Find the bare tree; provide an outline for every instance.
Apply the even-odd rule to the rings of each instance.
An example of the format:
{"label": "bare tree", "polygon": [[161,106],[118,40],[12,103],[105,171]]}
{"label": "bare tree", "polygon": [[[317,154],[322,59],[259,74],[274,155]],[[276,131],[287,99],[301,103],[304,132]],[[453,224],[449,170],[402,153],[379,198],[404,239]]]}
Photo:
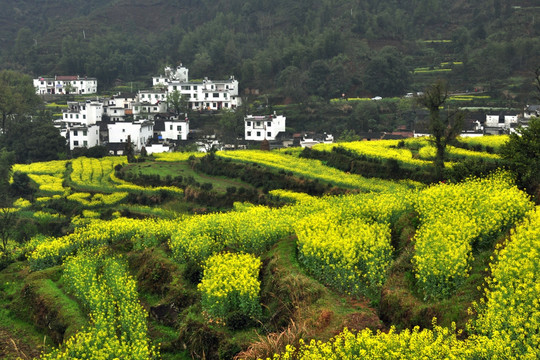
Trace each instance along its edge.
{"label": "bare tree", "polygon": [[438,180],[442,180],[443,176],[444,162],[446,155],[446,146],[460,134],[463,124],[463,120],[464,116],[461,112],[441,114],[441,109],[448,98],[448,88],[447,83],[443,80],[437,80],[435,83],[426,89],[423,95],[418,98],[419,104],[424,106],[429,110],[430,114],[429,128],[432,136],[431,140],[436,149],[436,154],[434,163],[435,167],[436,176]]}

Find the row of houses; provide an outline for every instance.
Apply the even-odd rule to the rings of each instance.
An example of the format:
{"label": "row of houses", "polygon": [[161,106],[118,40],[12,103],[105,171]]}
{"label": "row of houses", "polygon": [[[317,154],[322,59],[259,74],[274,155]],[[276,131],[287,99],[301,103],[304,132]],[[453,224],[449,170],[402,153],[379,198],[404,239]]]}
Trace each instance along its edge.
{"label": "row of houses", "polygon": [[[164,74],[152,78],[153,88],[135,93],[118,94],[109,98],[90,99],[83,102],[73,101],[68,102],[61,119],[56,120],[56,125],[67,139],[71,150],[80,147],[107,146],[113,154],[126,147],[125,143],[130,139],[136,151],[141,151],[143,146],[149,151],[167,151],[171,147],[187,139],[190,130],[187,115],[179,115],[169,110],[168,101],[173,95],[182,102],[182,107],[202,111],[206,110],[215,111],[223,109],[234,109],[241,104],[241,99],[238,95],[238,82],[233,76],[225,80],[211,80],[207,79],[190,81],[188,75],[189,70],[181,65],[176,68],[166,67]],[[77,76],[56,76],[52,78],[41,77],[33,80],[37,95],[85,94],[96,94],[98,81],[94,78],[81,78]]]}

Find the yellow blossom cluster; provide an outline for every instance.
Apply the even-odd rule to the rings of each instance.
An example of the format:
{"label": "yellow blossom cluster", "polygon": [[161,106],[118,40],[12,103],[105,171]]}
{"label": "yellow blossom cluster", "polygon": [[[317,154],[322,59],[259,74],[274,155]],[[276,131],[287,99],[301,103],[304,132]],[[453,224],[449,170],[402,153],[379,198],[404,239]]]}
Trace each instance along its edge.
{"label": "yellow blossom cluster", "polygon": [[[135,247],[140,248],[156,245],[169,239],[172,231],[176,230],[176,222],[172,220],[166,220],[144,219],[143,220],[131,219],[121,217],[110,221],[95,220],[91,221],[88,225],[77,228],[73,233],[57,238],[47,238],[43,239],[37,243],[34,249],[27,255],[30,265],[33,270],[38,270],[61,263],[63,257],[76,253],[79,249],[86,248],[90,248],[123,241],[129,241],[133,243]],[[92,213],[88,213],[89,217],[92,217]]]}
{"label": "yellow blossom cluster", "polygon": [[165,152],[161,153],[156,153],[151,155],[158,161],[171,162],[177,162],[186,161],[191,157],[202,157],[206,155],[206,153],[200,152]]}
{"label": "yellow blossom cluster", "polygon": [[217,254],[210,257],[204,262],[204,273],[201,283],[198,285],[198,289],[201,293],[201,299],[203,310],[209,315],[211,319],[219,320],[223,320],[228,313],[234,311],[250,317],[256,317],[260,315],[261,307],[259,300],[260,282],[258,279],[259,271],[262,264],[259,258],[249,254],[239,253],[230,253],[226,252]]}
{"label": "yellow blossom cluster", "polygon": [[375,289],[383,284],[387,269],[390,264],[392,256],[392,247],[390,243],[390,229],[388,225],[375,222],[370,224],[363,218],[350,219],[342,218],[332,210],[322,211],[305,218],[296,225],[295,229],[298,240],[299,261],[317,278],[329,285],[352,294],[368,294],[370,290]]}
{"label": "yellow blossom cluster", "polygon": [[391,191],[412,186],[421,186],[420,184],[410,183],[400,183],[386,180],[371,178],[365,178],[359,175],[353,174],[348,174],[341,171],[324,165],[320,160],[300,158],[289,155],[285,152],[250,150],[236,150],[234,151],[220,151],[216,153],[217,156],[240,161],[258,163],[278,170],[282,170],[312,179],[316,179],[328,182],[335,185],[350,188],[356,188],[367,192],[372,191]]}
{"label": "yellow blossom cluster", "polygon": [[414,238],[415,250],[413,261],[417,280],[427,297],[443,297],[452,293],[468,277],[469,265],[472,258],[472,249],[484,247],[491,244],[495,236],[520,220],[533,206],[527,195],[516,187],[508,173],[498,172],[484,179],[470,179],[460,184],[440,184],[421,191],[415,199],[415,209],[420,214],[421,224]]}
{"label": "yellow blossom cluster", "polygon": [[139,302],[135,282],[128,273],[125,266],[119,260],[99,254],[81,254],[81,255],[67,259],[64,265],[64,277],[69,290],[83,303],[90,313],[90,325],[63,343],[59,348],[41,356],[42,359],[138,359],[142,360],[159,358],[159,352],[148,340],[146,320],[147,314]]}
{"label": "yellow blossom cluster", "polygon": [[509,139],[509,135],[495,135],[497,136],[492,136],[470,137],[464,137],[458,138],[459,142],[463,142],[472,146],[479,145],[485,148],[485,147],[490,146],[496,150],[500,150],[501,146],[507,143]]}
{"label": "yellow blossom cluster", "polygon": [[301,340],[299,348],[289,345],[284,353],[274,355],[273,360],[333,360],[356,359],[377,360],[400,359],[461,360],[490,359],[506,359],[505,344],[498,339],[491,339],[480,336],[472,336],[464,341],[459,339],[460,333],[453,328],[449,329],[434,325],[434,330],[426,329],[421,330],[417,327],[398,332],[393,327],[387,332],[378,331],[375,335],[371,330],[366,329],[354,334],[346,329],[328,342],[311,340],[308,344]]}
{"label": "yellow blossom cluster", "polygon": [[504,341],[507,347],[509,357],[517,359],[534,358],[540,355],[540,209],[538,205],[535,210],[529,213],[525,221],[516,227],[507,243],[498,250],[495,261],[491,265],[491,276],[488,280],[488,285],[485,291],[485,299],[475,307],[479,314],[473,328],[481,334],[491,337],[499,337]]}
{"label": "yellow blossom cluster", "polygon": [[178,225],[178,229],[171,237],[169,244],[175,258],[180,261],[190,259],[200,262],[212,255],[221,251],[226,248],[249,253],[260,254],[279,239],[292,233],[292,217],[286,214],[286,209],[272,209],[261,206],[254,206],[239,212],[219,213],[195,216],[187,218]]}

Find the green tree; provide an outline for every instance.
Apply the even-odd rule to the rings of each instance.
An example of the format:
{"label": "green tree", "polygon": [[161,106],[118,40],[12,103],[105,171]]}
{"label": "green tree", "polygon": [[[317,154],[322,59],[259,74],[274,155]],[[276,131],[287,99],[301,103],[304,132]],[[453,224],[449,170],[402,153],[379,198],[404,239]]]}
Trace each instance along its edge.
{"label": "green tree", "polygon": [[12,166],[15,162],[15,158],[13,152],[7,151],[4,147],[0,152],[0,207],[6,207],[8,202],[9,196],[9,190],[10,186],[9,181],[11,177],[12,171]]}
{"label": "green tree", "polygon": [[373,95],[388,96],[392,96],[403,95],[409,87],[410,77],[410,73],[403,59],[403,55],[395,47],[387,46],[374,56],[368,64],[366,69],[364,78],[365,86]]}
{"label": "green tree", "polygon": [[516,174],[518,183],[521,187],[527,189],[528,192],[536,196],[537,200],[540,199],[540,118],[532,118],[529,122],[529,126],[526,128],[522,127],[517,129],[517,133],[510,135],[510,139],[501,149],[501,154],[504,159],[508,160],[512,169]]}
{"label": "green tree", "polygon": [[167,97],[167,104],[168,110],[172,112],[176,115],[178,115],[182,113],[182,112],[186,112],[188,108],[188,102],[187,97],[183,95],[177,90],[172,91]]}
{"label": "green tree", "polygon": [[36,95],[32,80],[29,76],[10,70],[4,70],[0,72],[0,101],[1,127],[0,132],[4,135],[9,135],[9,120],[17,117],[21,117],[33,114],[38,107],[42,102],[40,98]]}
{"label": "green tree", "polygon": [[442,180],[443,176],[444,162],[446,155],[446,146],[459,135],[461,131],[464,117],[461,112],[441,114],[441,108],[445,103],[448,97],[448,87],[446,82],[442,80],[437,80],[434,84],[427,88],[422,96],[418,97],[419,104],[425,106],[430,112],[429,127],[431,134],[431,141],[436,149],[436,154],[434,163],[435,167],[435,175],[438,180]]}
{"label": "green tree", "polygon": [[240,110],[233,111],[228,109],[221,110],[221,116],[219,120],[219,129],[221,137],[226,143],[233,143],[236,149],[238,146],[238,138],[242,138],[244,133],[244,116]]}

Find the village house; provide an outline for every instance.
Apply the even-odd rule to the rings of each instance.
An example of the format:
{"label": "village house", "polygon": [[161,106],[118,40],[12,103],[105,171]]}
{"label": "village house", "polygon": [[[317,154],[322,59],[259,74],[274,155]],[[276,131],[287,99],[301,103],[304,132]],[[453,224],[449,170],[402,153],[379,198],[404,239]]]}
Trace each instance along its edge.
{"label": "village house", "polygon": [[62,95],[67,94],[93,94],[97,93],[97,78],[80,77],[78,76],[55,76],[54,78],[50,77],[40,77],[36,79],[33,79],[33,85],[36,90],[36,94],[41,95],[49,94],[50,95],[58,94]]}
{"label": "village house", "polygon": [[[153,87],[157,88],[166,89],[168,94],[177,91],[186,99],[190,109],[197,110],[209,110],[234,109],[241,104],[241,99],[238,95],[238,81],[232,76],[225,80],[210,80],[207,78],[197,81],[189,81],[189,70],[181,65],[174,70],[170,67],[165,67],[165,74],[152,78]],[[145,98],[140,98],[141,102]]]}
{"label": "village house", "polygon": [[285,132],[286,117],[282,115],[277,115],[274,113],[273,115],[257,116],[249,115],[244,118],[245,126],[245,140],[252,140],[256,141],[269,140],[275,140],[279,133]]}
{"label": "village house", "polygon": [[129,136],[136,152],[140,152],[143,147],[150,142],[153,136],[153,130],[154,122],[147,120],[136,120],[138,121],[122,122],[116,122],[107,124],[108,132],[108,140],[107,144],[121,144],[125,146]]}

